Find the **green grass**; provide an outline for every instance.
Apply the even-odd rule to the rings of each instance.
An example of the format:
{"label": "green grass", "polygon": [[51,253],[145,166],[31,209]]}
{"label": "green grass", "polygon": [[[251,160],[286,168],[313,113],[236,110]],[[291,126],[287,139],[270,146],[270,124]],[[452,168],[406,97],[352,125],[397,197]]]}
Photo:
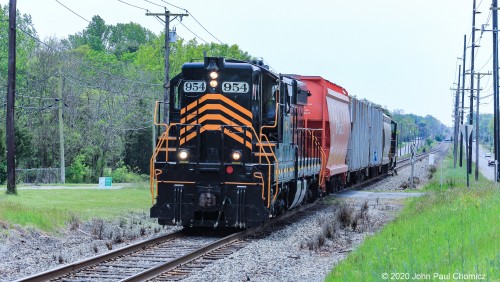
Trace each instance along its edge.
{"label": "green grass", "polygon": [[128,188],[125,189],[18,189],[18,196],[0,194],[0,221],[9,224],[18,224],[24,226],[31,226],[46,231],[54,231],[65,224],[77,219],[85,221],[94,217],[105,218],[117,217],[126,213],[136,211],[148,211],[151,205],[151,199],[149,189],[138,189]]}
{"label": "green grass", "polygon": [[[464,158],[463,163],[463,167],[459,167],[459,162],[457,158],[457,162],[456,169],[453,168],[453,159],[451,155],[449,155],[443,160],[442,181],[442,186],[441,183],[441,165],[436,166],[436,171],[433,178],[433,181],[429,182],[424,189],[426,190],[435,191],[451,188],[467,188],[466,162]],[[472,166],[472,172],[469,176],[469,183],[471,188],[478,187],[486,187],[491,184],[481,173],[479,173],[478,182],[475,181],[475,164],[473,161]],[[492,170],[494,168],[488,167]]]}
{"label": "green grass", "polygon": [[[367,239],[363,244],[336,267],[327,277],[326,281],[384,281],[382,273],[408,273],[411,278],[415,274],[424,274],[425,280],[435,280],[433,274],[451,274],[449,281],[453,279],[453,273],[486,274],[486,280],[500,281],[500,188],[482,177],[475,183],[473,173],[470,182],[472,187],[467,190],[465,180],[465,168],[452,169],[452,161],[448,157],[443,165],[443,187],[440,186],[439,168],[432,182],[425,189],[431,193],[423,198],[408,200],[407,205],[395,221],[387,225],[377,234]],[[449,189],[445,179],[455,178],[454,188]]]}

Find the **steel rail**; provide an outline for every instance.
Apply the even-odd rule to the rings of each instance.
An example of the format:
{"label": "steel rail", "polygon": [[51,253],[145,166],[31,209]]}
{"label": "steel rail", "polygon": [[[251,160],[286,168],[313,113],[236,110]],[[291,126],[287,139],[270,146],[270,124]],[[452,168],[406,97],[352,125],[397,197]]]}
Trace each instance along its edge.
{"label": "steel rail", "polygon": [[315,200],[315,202],[308,204],[302,206],[273,219],[263,223],[262,225],[227,236],[215,242],[205,246],[184,256],[147,270],[125,279],[121,280],[123,282],[137,282],[149,280],[178,267],[202,257],[211,252],[231,244],[249,235],[257,233],[272,225],[313,207],[319,202]]}
{"label": "steel rail", "polygon": [[27,281],[31,282],[40,281],[45,281],[61,277],[72,272],[80,270],[93,265],[137,251],[148,247],[154,245],[167,241],[181,237],[182,230],[177,232],[168,234],[144,241],[139,242],[135,244],[123,247],[114,251],[105,253],[101,255],[96,256],[69,264],[24,278],[15,281]]}

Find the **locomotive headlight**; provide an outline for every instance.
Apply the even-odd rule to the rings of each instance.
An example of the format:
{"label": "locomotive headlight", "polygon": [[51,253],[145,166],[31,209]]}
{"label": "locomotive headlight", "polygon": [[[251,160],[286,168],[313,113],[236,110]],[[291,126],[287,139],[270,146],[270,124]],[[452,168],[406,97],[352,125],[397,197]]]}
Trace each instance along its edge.
{"label": "locomotive headlight", "polygon": [[218,83],[216,80],[212,80],[211,82],[210,80],[210,86],[214,88],[217,87]]}
{"label": "locomotive headlight", "polygon": [[213,71],[211,72],[210,73],[210,78],[214,80],[218,78],[218,73],[214,71]]}
{"label": "locomotive headlight", "polygon": [[240,161],[242,156],[241,152],[239,151],[233,151],[231,156],[234,161]]}
{"label": "locomotive headlight", "polygon": [[188,158],[188,154],[189,155],[187,150],[180,150],[178,154],[179,160],[185,160]]}

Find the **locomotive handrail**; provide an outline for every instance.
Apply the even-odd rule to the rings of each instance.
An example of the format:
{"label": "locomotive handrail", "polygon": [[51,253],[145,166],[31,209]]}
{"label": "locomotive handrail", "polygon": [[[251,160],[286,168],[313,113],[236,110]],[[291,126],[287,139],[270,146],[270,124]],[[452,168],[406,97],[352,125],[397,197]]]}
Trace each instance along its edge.
{"label": "locomotive handrail", "polygon": [[[156,194],[158,194],[158,189],[157,176],[161,173],[161,169],[158,175],[154,167],[155,161],[157,157],[164,142],[168,140],[168,136],[169,126],[164,123],[158,123],[155,117],[158,117],[158,112],[160,101],[155,101],[155,105],[153,122],[154,126],[165,126],[165,132],[159,137],[159,141],[156,147],[150,160],[150,191],[152,198],[152,202],[154,205],[155,193],[155,185],[156,187]],[[168,157],[168,141],[167,143],[166,160]],[[166,135],[166,137],[163,136]]]}
{"label": "locomotive handrail", "polygon": [[[270,193],[271,186],[271,162],[266,154],[263,154],[266,159],[268,162],[268,180],[267,178],[268,186],[268,202],[267,207],[269,208],[270,206],[271,191]],[[262,140],[261,137],[264,136],[268,144],[270,144],[269,140],[266,138],[268,137],[263,134],[259,136],[253,127],[249,127],[259,143],[262,144]],[[271,147],[270,149],[272,154],[275,160],[276,166],[277,169],[279,165],[278,161],[274,152]],[[260,148],[259,152],[265,153],[265,151],[262,146],[257,146]],[[276,191],[279,186],[278,185],[278,175],[274,178],[276,178]],[[263,186],[262,191],[262,199],[264,199],[265,189]],[[261,157],[260,155],[259,158],[259,163],[262,164]],[[276,192],[273,201],[274,201],[277,194],[278,193]]]}
{"label": "locomotive handrail", "polygon": [[[159,115],[157,115],[159,107],[159,104],[164,102],[156,101],[155,104],[154,116],[152,117],[156,117]],[[164,126],[167,131],[168,125],[164,123],[157,123],[155,119],[152,121],[154,121],[154,125],[159,126]]]}
{"label": "locomotive handrail", "polygon": [[[277,196],[278,190],[279,184],[278,186],[279,178],[279,161],[276,156],[271,146],[269,146],[272,154],[274,158],[275,162],[275,172],[276,186],[275,193],[273,197],[273,202],[275,201]],[[268,179],[269,183],[268,194],[268,209],[270,206],[270,187],[271,189],[270,180],[270,174]],[[270,142],[266,135],[262,135],[266,140],[267,143],[270,144]],[[262,138],[259,142],[262,144]],[[261,149],[263,149],[262,145],[261,147],[260,145]],[[269,168],[270,170],[270,165]]]}
{"label": "locomotive handrail", "polygon": [[[256,136],[258,141],[261,145],[259,146],[264,153],[262,145],[262,136],[264,136],[268,144],[270,144],[269,140],[265,134],[263,134],[263,129],[271,129],[276,128],[277,124],[277,117],[279,108],[280,98],[280,93],[281,92],[277,91],[275,97],[276,102],[275,107],[273,125],[265,125],[260,127],[259,133],[258,137],[253,127],[251,127]],[[272,154],[275,160],[276,166],[275,170],[276,186],[275,193],[273,197],[273,203],[277,196],[278,190],[279,172],[278,167],[279,169],[279,164],[275,154],[271,147],[269,146]],[[269,165],[268,180],[268,203],[267,207],[270,208],[270,194],[271,184],[270,177],[271,179],[270,168],[270,162],[268,158]],[[259,163],[261,163],[261,154],[259,157]],[[281,89],[281,78],[280,83],[278,89]],[[264,198],[264,187],[262,195]],[[264,155],[267,159],[267,155]]]}
{"label": "locomotive handrail", "polygon": [[152,203],[154,204],[155,193],[154,189],[156,183],[156,187],[158,186],[156,182],[158,174],[156,174],[156,170],[154,168],[154,164],[157,156],[160,150],[162,143],[166,140],[161,137],[165,134],[162,134],[150,160],[150,191],[152,198]]}
{"label": "locomotive handrail", "polygon": [[326,155],[323,149],[319,143],[317,138],[314,135],[312,131],[313,130],[308,130],[310,133],[312,137],[312,143],[313,143],[311,148],[314,148],[314,143],[319,149],[320,154],[321,152],[321,158],[320,171],[319,176],[320,174],[319,186],[322,187],[324,179],[324,175],[326,167],[326,165],[325,161]]}
{"label": "locomotive handrail", "polygon": [[262,197],[264,197],[264,190],[265,186],[263,177],[262,172],[258,171],[260,172],[254,172],[253,176],[256,178],[260,179],[261,180],[262,192]]}
{"label": "locomotive handrail", "polygon": [[[157,176],[161,174],[161,169],[158,173],[155,167],[155,161],[163,145],[167,140],[168,136],[168,134],[166,139],[163,135],[166,135],[167,131],[160,136],[159,141],[156,147],[150,160],[150,190],[152,198],[152,202],[154,205],[154,201],[155,195],[159,194],[158,193],[158,189]],[[167,159],[168,157],[168,151],[167,152],[166,157]],[[167,141],[167,151],[168,150],[168,143]],[[155,185],[156,187],[156,194],[155,191]]]}
{"label": "locomotive handrail", "polygon": [[[154,165],[157,157],[163,146],[165,146],[165,162],[168,162],[168,152],[169,147],[168,142],[169,132],[172,127],[177,125],[180,123],[172,123],[169,125],[163,123],[159,124],[155,120],[155,125],[165,126],[166,129],[164,133],[159,137],[159,141],[156,147],[150,160],[150,189],[152,197],[152,201],[154,205],[154,199],[158,192],[158,185],[157,176],[161,174],[162,172],[157,173]],[[155,109],[155,115],[156,113],[157,107]],[[159,102],[156,102],[156,105],[158,105]],[[156,190],[154,189],[156,185]]]}

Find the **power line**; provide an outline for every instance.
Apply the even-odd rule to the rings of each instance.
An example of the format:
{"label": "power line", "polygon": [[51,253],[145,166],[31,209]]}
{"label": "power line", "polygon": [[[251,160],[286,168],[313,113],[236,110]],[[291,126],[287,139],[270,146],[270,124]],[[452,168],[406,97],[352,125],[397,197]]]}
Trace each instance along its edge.
{"label": "power line", "polygon": [[58,107],[53,108],[54,104],[49,105],[44,107],[26,106],[16,106],[17,109],[25,109],[41,111],[49,109],[57,109]]}
{"label": "power line", "polygon": [[493,54],[491,54],[489,58],[486,62],[479,70],[480,71],[487,65],[489,65],[487,64],[491,61]]}
{"label": "power line", "polygon": [[219,41],[220,44],[223,44],[223,42],[216,37],[203,26],[190,12],[186,10],[186,11],[200,26],[209,34],[218,41]]}
{"label": "power line", "polygon": [[[140,130],[151,128],[151,125],[147,125],[149,126],[146,126],[138,128],[126,128],[122,130],[124,131],[142,131]],[[148,122],[149,124],[149,121]]]}
{"label": "power line", "polygon": [[63,4],[57,0],[55,0],[56,2],[68,10],[72,13],[84,20],[89,23],[91,22],[85,18],[77,13],[75,12],[71,9]]}
{"label": "power line", "polygon": [[162,7],[168,10],[165,6],[152,2],[148,0],[144,0],[144,1],[157,6]]}
{"label": "power line", "polygon": [[[194,15],[186,9],[172,4],[163,0],[159,0],[171,6],[172,6],[178,9],[183,10],[193,18],[196,22],[199,25],[211,36],[221,44],[224,44],[221,40],[214,35],[198,21]],[[191,33],[203,41],[209,43],[197,35],[188,28],[183,24]],[[161,6],[148,0],[143,0],[145,1],[156,5]]]}
{"label": "power line", "polygon": [[185,9],[170,3],[163,0],[159,0],[167,4],[168,5],[172,6],[181,10],[183,10],[187,12],[188,14],[189,12]]}
{"label": "power line", "polygon": [[135,8],[147,11],[149,11],[148,9],[134,5],[121,0],[116,0],[124,4],[128,5],[132,7],[136,7]]}
{"label": "power line", "polygon": [[178,19],[176,20],[180,22],[179,23],[183,26],[196,37],[203,41],[204,42],[208,44],[208,42],[199,36],[191,30],[183,23]]}
{"label": "power line", "polygon": [[154,17],[163,27],[165,23],[157,16]]}
{"label": "power line", "polygon": [[[483,32],[481,32],[480,36],[476,42],[475,45],[478,47],[480,47],[480,44],[483,37]],[[489,21],[491,20],[492,12],[490,11],[485,25],[489,25]],[[475,56],[477,56],[480,49],[478,48],[476,51]],[[483,2],[481,1],[479,5]],[[475,9],[477,10],[479,6]],[[491,57],[490,58],[491,60]]]}
{"label": "power line", "polygon": [[16,97],[19,97],[33,99],[39,99],[52,100],[56,100],[56,102],[58,98],[52,97],[38,97],[23,95],[16,93]]}

